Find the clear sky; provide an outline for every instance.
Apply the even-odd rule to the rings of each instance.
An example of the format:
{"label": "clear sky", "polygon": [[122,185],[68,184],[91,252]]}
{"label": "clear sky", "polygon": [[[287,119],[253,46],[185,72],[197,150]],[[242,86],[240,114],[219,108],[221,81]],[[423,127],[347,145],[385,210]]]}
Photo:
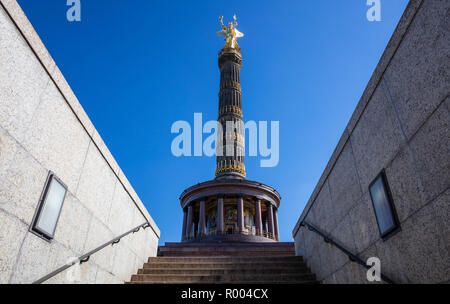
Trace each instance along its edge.
{"label": "clear sky", "polygon": [[161,229],[161,243],[181,240],[182,211],[178,199],[184,189],[194,184],[214,178],[215,157],[174,157],[171,152],[171,142],[175,136],[170,131],[172,123],[178,120],[193,122],[193,112],[202,112],[204,121],[217,119],[219,82],[217,55],[224,43],[215,33],[220,30],[218,16],[224,14],[224,22],[231,21],[233,14],[238,14],[239,30],[246,35],[239,40],[244,60],[241,76],[244,120],[280,121],[280,163],[275,168],[260,168],[258,157],[246,157],[247,178],[265,183],[278,189],[282,197],[279,218],[281,241],[292,241],[291,232],[322,173],[407,4],[408,0],[381,0],[381,22],[368,22],[366,0],[275,1],[271,0],[219,1],[81,0],[81,22],[68,22],[66,18],[66,0],[18,0],[20,4],[74,91],[82,105],[136,191]]}

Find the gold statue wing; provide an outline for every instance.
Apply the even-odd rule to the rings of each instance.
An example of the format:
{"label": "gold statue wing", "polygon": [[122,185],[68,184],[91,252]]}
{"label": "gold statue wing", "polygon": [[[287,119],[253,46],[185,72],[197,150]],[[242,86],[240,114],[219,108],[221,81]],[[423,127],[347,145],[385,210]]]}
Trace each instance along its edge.
{"label": "gold statue wing", "polygon": [[217,35],[227,36],[227,31],[226,30],[222,30],[218,32],[217,31]]}
{"label": "gold statue wing", "polygon": [[237,38],[245,37],[244,36],[244,34],[239,31],[235,28],[234,27],[235,34]]}

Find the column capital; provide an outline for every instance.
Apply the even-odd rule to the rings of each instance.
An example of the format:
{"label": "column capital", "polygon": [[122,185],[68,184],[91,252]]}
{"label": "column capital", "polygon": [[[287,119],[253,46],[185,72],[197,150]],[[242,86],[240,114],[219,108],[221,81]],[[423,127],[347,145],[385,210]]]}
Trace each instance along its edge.
{"label": "column capital", "polygon": [[268,208],[268,206],[276,207],[276,206],[273,202],[269,201],[266,201],[265,204]]}

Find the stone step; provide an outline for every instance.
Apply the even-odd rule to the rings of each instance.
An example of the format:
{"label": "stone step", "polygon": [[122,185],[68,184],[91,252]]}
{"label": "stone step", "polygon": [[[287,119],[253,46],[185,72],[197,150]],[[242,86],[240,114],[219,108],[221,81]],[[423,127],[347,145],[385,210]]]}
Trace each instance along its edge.
{"label": "stone step", "polygon": [[255,255],[266,256],[280,255],[289,256],[295,256],[295,252],[254,252],[256,251],[250,252],[195,252],[189,252],[185,251],[179,252],[174,252],[158,252],[158,256],[163,257],[190,257],[195,256],[199,257],[218,256],[218,257],[223,256],[246,256],[250,257]]}
{"label": "stone step", "polygon": [[141,274],[132,276],[131,282],[161,283],[167,283],[182,282],[186,284],[195,283],[227,283],[231,282],[245,284],[252,281],[269,283],[276,282],[311,282],[315,281],[315,276],[312,274],[255,274],[243,275],[239,274],[213,275],[204,276],[200,275],[192,275],[188,274],[184,275],[177,274],[173,275],[163,275]]}
{"label": "stone step", "polygon": [[[312,281],[298,280],[300,281],[273,281],[269,282],[263,281],[246,281],[244,284],[243,282],[229,281],[214,282],[214,284],[222,284],[231,285],[235,284],[256,285],[263,286],[268,284],[273,285],[283,284],[283,285],[287,284],[292,285],[305,285],[320,284],[320,282],[314,280]],[[136,281],[134,282],[125,282],[125,284],[141,285],[162,284],[168,284],[167,282],[161,283],[163,282],[154,282],[140,281]],[[183,281],[171,281],[170,284],[178,284],[182,285],[187,283]],[[208,284],[208,282],[191,282],[188,284]]]}
{"label": "stone step", "polygon": [[302,257],[296,256],[268,256],[270,257],[262,256],[235,256],[231,257],[225,256],[226,257],[220,257],[152,257],[148,258],[148,263],[162,263],[166,262],[181,263],[222,263],[226,262],[235,263],[242,263],[277,262],[292,262],[299,263],[303,261]]}
{"label": "stone step", "polygon": [[218,269],[224,269],[247,268],[261,269],[268,268],[283,268],[287,267],[294,268],[301,268],[305,264],[296,262],[276,262],[264,263],[260,262],[254,263],[239,263],[233,262],[211,263],[189,263],[159,262],[154,262],[150,263],[145,263],[143,268],[148,268],[159,269],[163,268],[178,269],[190,268],[191,269],[199,268]]}
{"label": "stone step", "polygon": [[219,243],[168,243],[158,249],[158,257],[150,257],[144,265],[132,279],[129,283],[136,284],[311,284],[316,283],[315,275],[311,273],[301,257],[295,256],[295,249],[293,243]]}
{"label": "stone step", "polygon": [[200,243],[166,243],[165,246],[160,246],[158,249],[158,256],[163,257],[178,257],[209,256],[207,257],[216,256],[247,256],[251,257],[256,255],[261,256],[295,256],[295,248],[294,243],[291,242],[275,243]]}
{"label": "stone step", "polygon": [[215,247],[213,248],[222,247],[262,247],[266,248],[275,247],[282,247],[295,248],[294,242],[286,242],[264,243],[239,243],[217,242],[213,243],[205,242],[177,242],[179,243],[171,242],[166,242],[163,247]]}
{"label": "stone step", "polygon": [[170,251],[188,250],[191,251],[197,250],[198,251],[286,251],[290,252],[291,251],[295,251],[295,247],[291,246],[160,246],[159,249]]}
{"label": "stone step", "polygon": [[158,256],[197,256],[252,256],[256,255],[265,256],[295,256],[295,251],[277,250],[272,248],[271,250],[263,248],[253,249],[248,248],[248,249],[237,250],[233,248],[229,249],[207,248],[178,248],[169,250],[164,248],[158,248]]}
{"label": "stone step", "polygon": [[239,275],[262,274],[271,274],[275,273],[292,274],[310,274],[309,269],[305,267],[286,267],[266,268],[268,267],[262,268],[249,267],[245,268],[233,268],[229,269],[223,268],[205,268],[200,266],[197,268],[147,268],[139,269],[138,272],[139,275],[143,274],[162,275],[168,274],[173,275],[179,274],[184,275],[206,276],[217,275]]}

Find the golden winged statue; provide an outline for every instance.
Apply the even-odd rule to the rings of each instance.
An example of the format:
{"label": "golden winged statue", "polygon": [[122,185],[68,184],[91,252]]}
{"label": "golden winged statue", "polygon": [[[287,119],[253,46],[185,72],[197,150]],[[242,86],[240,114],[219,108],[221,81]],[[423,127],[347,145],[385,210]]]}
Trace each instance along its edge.
{"label": "golden winged statue", "polygon": [[223,23],[223,16],[220,16],[219,19],[222,27],[221,31],[217,32],[217,35],[220,35],[225,36],[225,44],[224,48],[230,48],[235,49],[240,52],[240,48],[237,42],[237,38],[244,37],[244,34],[240,32],[235,28],[238,24],[236,19],[236,15],[234,15],[234,22],[229,22],[228,27],[226,27]]}

